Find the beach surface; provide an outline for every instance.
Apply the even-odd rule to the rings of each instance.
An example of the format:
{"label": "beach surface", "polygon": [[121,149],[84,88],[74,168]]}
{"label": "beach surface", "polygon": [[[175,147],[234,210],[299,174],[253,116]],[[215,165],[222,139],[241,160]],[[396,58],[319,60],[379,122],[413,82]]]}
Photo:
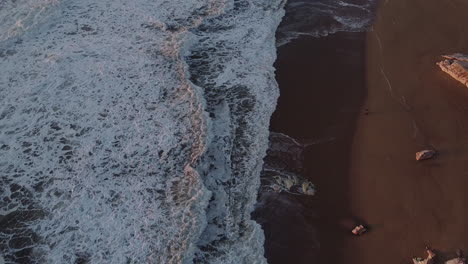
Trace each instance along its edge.
{"label": "beach surface", "polygon": [[[310,145],[305,152],[305,176],[317,185],[318,193],[313,199],[296,199],[304,209],[300,212],[317,231],[317,242],[312,243],[308,232],[300,232],[301,225],[297,225],[292,218],[275,219],[277,224],[266,227],[266,253],[270,263],[411,263],[412,256],[424,256],[424,245],[430,245],[444,255],[450,255],[458,248],[468,251],[468,191],[468,89],[440,70],[435,63],[443,59],[439,55],[459,52],[468,54],[468,29],[467,24],[468,2],[461,0],[442,1],[436,0],[395,0],[381,1],[372,30],[366,33],[338,33],[320,38],[302,38],[280,48],[276,68],[281,94],[277,110],[272,118],[271,131],[284,133]],[[436,149],[439,154],[434,160],[415,162],[415,153],[423,149]],[[361,222],[370,226],[370,232],[361,237],[353,237],[349,232],[353,225]],[[289,250],[278,251],[281,241],[294,241]]]}
{"label": "beach surface", "polygon": [[[262,214],[273,215],[267,225],[263,225],[266,238],[266,252],[269,263],[339,263],[345,237],[349,236],[350,221],[352,221],[349,203],[349,180],[350,156],[356,122],[365,98],[364,59],[366,33],[357,33],[341,32],[322,38],[303,38],[280,48],[276,65],[278,82],[281,90],[277,110],[272,117],[271,130],[289,135],[308,147],[304,150],[304,170],[303,175],[317,186],[318,192],[314,197],[292,197],[282,193],[275,207],[268,205]],[[295,213],[284,206],[286,199],[295,206]],[[279,206],[286,208],[273,210]]]}
{"label": "beach surface", "polygon": [[[350,208],[352,213],[364,219],[373,228],[369,234],[358,239],[346,240],[343,258],[352,259],[352,263],[370,263],[380,259],[387,263],[409,263],[412,256],[423,255],[426,244],[446,254],[452,254],[458,248],[468,251],[468,193],[466,189],[468,185],[468,90],[439,69],[435,62],[442,60],[440,55],[458,52],[468,53],[468,29],[466,21],[468,2],[456,0],[450,1],[423,0],[399,1],[382,1],[373,30],[367,35],[366,64],[366,83],[368,96],[364,108],[369,108],[370,115],[359,115],[351,155]],[[423,149],[435,149],[440,153],[433,161],[415,162],[415,152]]]}

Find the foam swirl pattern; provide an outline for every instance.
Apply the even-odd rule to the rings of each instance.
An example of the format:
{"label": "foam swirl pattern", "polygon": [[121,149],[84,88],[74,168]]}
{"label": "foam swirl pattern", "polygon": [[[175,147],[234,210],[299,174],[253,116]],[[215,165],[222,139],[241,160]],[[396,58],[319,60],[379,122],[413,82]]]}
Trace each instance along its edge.
{"label": "foam swirl pattern", "polygon": [[260,182],[259,177],[267,145],[269,118],[275,107],[278,92],[272,65],[275,59],[275,31],[283,14],[283,2],[279,0],[185,0],[41,1],[18,0],[1,2],[0,16],[0,83],[0,261],[11,263],[263,263],[263,232],[250,218]]}
{"label": "foam swirl pattern", "polygon": [[368,30],[372,24],[374,11],[377,4],[377,0],[289,0],[285,10],[287,14],[278,29],[277,40],[277,45],[282,46],[301,36],[321,37],[338,32],[363,32]]}

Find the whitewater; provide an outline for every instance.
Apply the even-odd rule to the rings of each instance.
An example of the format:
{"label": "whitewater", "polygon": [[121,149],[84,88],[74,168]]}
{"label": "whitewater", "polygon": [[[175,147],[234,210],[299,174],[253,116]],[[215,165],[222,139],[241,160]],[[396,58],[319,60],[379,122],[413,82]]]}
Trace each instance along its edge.
{"label": "whitewater", "polygon": [[263,230],[250,218],[257,196],[263,162],[268,143],[268,125],[278,97],[273,65],[276,58],[275,31],[284,13],[284,0],[100,0],[4,0],[0,5],[0,263],[265,263]]}

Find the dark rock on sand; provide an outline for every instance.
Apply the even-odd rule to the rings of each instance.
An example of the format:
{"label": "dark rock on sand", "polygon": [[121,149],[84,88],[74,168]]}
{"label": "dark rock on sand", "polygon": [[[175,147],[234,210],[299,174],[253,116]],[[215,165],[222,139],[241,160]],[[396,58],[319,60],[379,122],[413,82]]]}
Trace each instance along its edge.
{"label": "dark rock on sand", "polygon": [[437,64],[443,71],[447,73],[455,79],[457,80],[468,87],[468,55],[464,55],[459,53],[456,54],[442,56],[446,59],[445,60],[438,63]]}

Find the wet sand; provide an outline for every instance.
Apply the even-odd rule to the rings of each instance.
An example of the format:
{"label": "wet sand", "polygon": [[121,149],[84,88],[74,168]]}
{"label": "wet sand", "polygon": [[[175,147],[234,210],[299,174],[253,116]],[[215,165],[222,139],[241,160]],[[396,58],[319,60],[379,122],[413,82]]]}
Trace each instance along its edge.
{"label": "wet sand", "polygon": [[[307,231],[300,235],[302,226],[289,219],[275,219],[279,224],[265,228],[267,238],[266,253],[270,263],[406,263],[411,263],[411,256],[424,255],[424,245],[429,245],[445,253],[451,253],[458,248],[468,251],[468,125],[468,89],[439,70],[435,63],[440,60],[439,55],[456,52],[468,53],[468,2],[461,0],[394,0],[381,2],[373,30],[368,33],[339,33],[320,39],[305,38],[280,48],[276,68],[281,94],[277,110],[272,118],[271,129],[292,136],[306,143],[324,139],[324,142],[308,147],[306,155],[306,176],[319,187],[316,197],[296,200],[304,207],[301,214],[318,230],[319,245],[309,242]],[[358,238],[351,236],[348,230],[358,218],[367,223],[373,228],[367,235]],[[415,152],[427,148],[436,148],[440,155],[433,161],[415,162]],[[294,241],[289,250],[285,250],[282,241]],[[369,116],[363,113],[369,108]],[[275,233],[274,240],[268,240]]]}
{"label": "wet sand", "polygon": [[305,150],[305,177],[309,178],[319,189],[315,197],[285,197],[292,202],[297,202],[295,215],[287,214],[278,214],[264,226],[266,238],[266,253],[269,263],[340,263],[340,256],[335,249],[343,247],[344,237],[349,236],[349,231],[340,227],[341,220],[349,218],[349,158],[356,121],[365,98],[365,33],[348,33],[344,32],[331,35],[324,38],[303,38],[280,48],[276,65],[278,82],[281,90],[277,111],[272,115],[271,130],[284,133],[297,139],[304,144],[314,143]]}

